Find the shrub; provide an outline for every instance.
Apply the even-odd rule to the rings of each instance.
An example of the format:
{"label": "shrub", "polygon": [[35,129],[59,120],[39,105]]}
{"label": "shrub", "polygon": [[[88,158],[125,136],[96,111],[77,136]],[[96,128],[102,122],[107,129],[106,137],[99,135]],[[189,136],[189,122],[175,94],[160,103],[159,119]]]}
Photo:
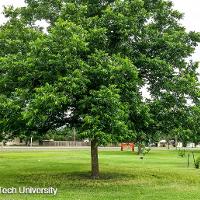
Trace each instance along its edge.
{"label": "shrub", "polygon": [[178,154],[178,156],[183,157],[185,157],[185,150],[183,150],[179,149]]}
{"label": "shrub", "polygon": [[194,161],[195,168],[198,169],[199,169],[200,163],[200,157],[196,157],[198,158]]}

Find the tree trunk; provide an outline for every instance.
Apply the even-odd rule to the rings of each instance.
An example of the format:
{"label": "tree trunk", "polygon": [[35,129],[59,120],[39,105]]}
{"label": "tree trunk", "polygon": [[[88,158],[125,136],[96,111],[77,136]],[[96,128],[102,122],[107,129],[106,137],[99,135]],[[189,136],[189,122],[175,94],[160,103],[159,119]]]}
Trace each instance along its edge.
{"label": "tree trunk", "polygon": [[177,136],[175,136],[175,147],[177,150],[178,141]]}
{"label": "tree trunk", "polygon": [[92,140],[91,143],[91,171],[92,169],[91,175],[93,179],[98,179],[99,177],[99,169],[98,154],[98,144],[96,140]]}
{"label": "tree trunk", "polygon": [[142,144],[140,142],[138,145],[138,154],[139,156],[142,152]]}
{"label": "tree trunk", "polygon": [[168,140],[167,142],[167,147],[168,151],[170,149],[170,145]]}

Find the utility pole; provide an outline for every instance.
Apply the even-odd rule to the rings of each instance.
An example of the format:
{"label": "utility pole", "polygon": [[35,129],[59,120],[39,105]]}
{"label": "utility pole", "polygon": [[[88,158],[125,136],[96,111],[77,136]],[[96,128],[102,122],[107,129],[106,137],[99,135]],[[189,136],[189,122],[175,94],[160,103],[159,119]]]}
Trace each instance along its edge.
{"label": "utility pole", "polygon": [[32,147],[33,139],[31,135],[30,143],[30,147]]}

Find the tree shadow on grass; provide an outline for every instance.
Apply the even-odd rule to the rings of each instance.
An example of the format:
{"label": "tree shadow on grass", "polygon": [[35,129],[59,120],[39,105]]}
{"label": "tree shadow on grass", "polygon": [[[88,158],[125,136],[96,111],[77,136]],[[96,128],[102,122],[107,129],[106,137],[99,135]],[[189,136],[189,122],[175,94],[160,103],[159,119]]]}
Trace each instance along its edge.
{"label": "tree shadow on grass", "polygon": [[[38,184],[42,183],[43,185],[46,181],[48,184],[50,183],[54,184],[68,182],[68,183],[76,181],[81,182],[89,181],[93,180],[91,176],[91,172],[89,171],[85,171],[79,172],[81,171],[77,171],[73,172],[62,172],[54,173],[56,172],[42,173],[22,174],[21,175],[16,177],[18,183],[25,184],[25,183]],[[103,171],[100,173],[100,177],[95,181],[116,181],[130,179],[135,179],[138,177],[134,174],[130,174],[117,172],[107,172]]]}
{"label": "tree shadow on grass", "polygon": [[[136,175],[132,174],[116,172],[108,172],[102,171],[100,174],[99,178],[95,180],[114,180],[127,179],[131,179],[129,178],[133,179],[136,178]],[[59,176],[64,176],[68,179],[72,179],[71,180],[75,179],[78,180],[76,179],[83,180],[92,180],[91,173],[90,171],[84,172],[77,172],[79,171],[65,174],[59,174]]]}

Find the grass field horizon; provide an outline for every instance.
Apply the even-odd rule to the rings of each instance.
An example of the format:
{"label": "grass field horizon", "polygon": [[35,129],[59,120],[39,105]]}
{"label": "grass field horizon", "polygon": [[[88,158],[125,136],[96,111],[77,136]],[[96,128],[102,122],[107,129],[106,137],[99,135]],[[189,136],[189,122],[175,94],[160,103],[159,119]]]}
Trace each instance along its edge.
{"label": "grass field horizon", "polygon": [[[58,188],[58,192],[57,196],[40,194],[0,194],[0,200],[48,200],[52,199],[61,200],[91,200],[95,199],[108,200],[134,199],[139,200],[169,200],[173,199],[180,200],[184,199],[193,200],[200,200],[200,170],[194,168],[192,158],[190,158],[190,167],[187,169],[187,157],[181,158],[176,150],[151,150],[149,154],[142,159],[136,154],[129,151],[120,152],[120,151],[99,151],[101,178],[98,180],[90,180],[90,151],[86,149],[81,150],[70,150],[58,151],[54,150],[44,151],[0,151],[0,187],[51,187]],[[200,153],[196,152],[196,156]]]}

